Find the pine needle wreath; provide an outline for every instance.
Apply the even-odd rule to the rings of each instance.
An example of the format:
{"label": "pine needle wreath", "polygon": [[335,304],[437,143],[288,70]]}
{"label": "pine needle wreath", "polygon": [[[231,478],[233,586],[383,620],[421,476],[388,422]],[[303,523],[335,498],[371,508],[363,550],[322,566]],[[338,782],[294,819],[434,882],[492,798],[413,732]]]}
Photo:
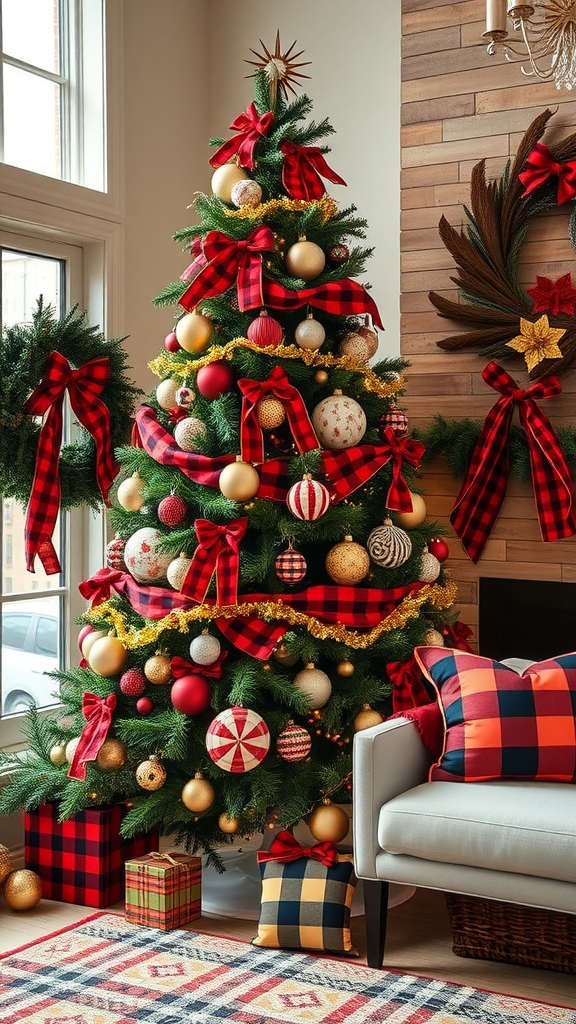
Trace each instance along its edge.
{"label": "pine needle wreath", "polygon": [[[40,298],[30,324],[18,325],[5,329],[0,343],[0,492],[4,498],[14,498],[24,506],[28,503],[34,478],[38,440],[41,424],[38,419],[23,412],[25,402],[42,380],[49,355],[56,350],[67,359],[73,369],[93,359],[105,357],[109,360],[110,376],[100,398],[109,410],[112,445],[116,448],[127,442],[130,436],[132,414],[140,391],[125,375],[127,355],[122,347],[122,340],[105,340],[98,330],[86,323],[86,314],[78,314],[76,306],[60,321],[51,307],[45,306]],[[62,511],[84,505],[97,509],[103,504],[96,479],[96,445],[88,431],[79,426],[74,440],[62,447],[59,462]]]}
{"label": "pine needle wreath", "polygon": [[[470,208],[464,207],[467,223],[464,230],[456,231],[443,215],[439,224],[440,237],[457,264],[458,272],[450,279],[461,289],[460,302],[452,301],[435,292],[429,292],[429,299],[442,317],[463,323],[470,329],[437,342],[440,348],[450,351],[477,348],[480,355],[499,360],[515,356],[507,343],[519,333],[520,319],[535,320],[531,300],[518,281],[519,260],[530,222],[534,217],[557,207],[556,179],[549,180],[523,199],[524,187],[519,178],[528,157],[544,133],[552,112],[546,110],[535,118],[521,140],[514,160],[508,163],[500,180],[486,182],[485,160],[481,160],[472,170]],[[565,371],[576,364],[576,320],[566,313],[548,316],[549,327],[564,330],[560,344],[561,358],[545,358],[529,372],[530,379],[536,379]],[[554,159],[560,165],[576,157],[576,133],[554,146]],[[568,234],[574,245],[576,237],[576,207],[573,202]]]}

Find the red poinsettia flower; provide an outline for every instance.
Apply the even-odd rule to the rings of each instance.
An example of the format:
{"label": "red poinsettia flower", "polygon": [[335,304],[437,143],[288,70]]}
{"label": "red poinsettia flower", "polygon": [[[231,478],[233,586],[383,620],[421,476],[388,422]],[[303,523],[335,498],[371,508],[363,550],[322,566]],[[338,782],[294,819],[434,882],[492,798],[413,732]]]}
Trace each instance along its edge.
{"label": "red poinsettia flower", "polygon": [[543,276],[536,276],[536,284],[532,289],[527,289],[527,293],[533,298],[533,314],[540,313],[549,313],[555,317],[562,313],[574,317],[576,297],[576,291],[572,285],[571,274],[567,273],[555,281]]}

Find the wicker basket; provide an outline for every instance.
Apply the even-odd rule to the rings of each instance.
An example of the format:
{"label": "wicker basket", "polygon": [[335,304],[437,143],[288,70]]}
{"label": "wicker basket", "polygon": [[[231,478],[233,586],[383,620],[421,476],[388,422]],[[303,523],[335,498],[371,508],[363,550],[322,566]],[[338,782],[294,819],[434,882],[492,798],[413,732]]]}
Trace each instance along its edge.
{"label": "wicker basket", "polygon": [[453,952],[458,956],[499,961],[572,974],[576,974],[576,915],[567,914],[463,895],[445,894],[453,939]]}

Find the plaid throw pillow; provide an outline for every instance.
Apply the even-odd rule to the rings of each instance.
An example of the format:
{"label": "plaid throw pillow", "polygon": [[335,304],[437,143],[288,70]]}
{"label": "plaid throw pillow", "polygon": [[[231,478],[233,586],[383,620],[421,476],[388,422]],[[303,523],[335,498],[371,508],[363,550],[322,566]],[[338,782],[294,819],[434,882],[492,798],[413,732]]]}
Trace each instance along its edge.
{"label": "plaid throw pillow", "polygon": [[436,689],[445,724],[443,754],[430,771],[430,780],[469,782],[503,778],[575,783],[576,779],[576,652],[531,665],[521,675],[502,664],[469,652],[437,647],[418,647],[415,656],[425,676]]}
{"label": "plaid throw pillow", "polygon": [[262,881],[261,909],[257,935],[252,941],[253,945],[262,947],[298,949],[316,952],[342,953],[353,956],[359,956],[351,941],[350,924],[350,910],[356,882],[351,855],[339,855],[337,863],[330,867],[307,857],[301,857],[288,863],[271,860],[259,865]]}

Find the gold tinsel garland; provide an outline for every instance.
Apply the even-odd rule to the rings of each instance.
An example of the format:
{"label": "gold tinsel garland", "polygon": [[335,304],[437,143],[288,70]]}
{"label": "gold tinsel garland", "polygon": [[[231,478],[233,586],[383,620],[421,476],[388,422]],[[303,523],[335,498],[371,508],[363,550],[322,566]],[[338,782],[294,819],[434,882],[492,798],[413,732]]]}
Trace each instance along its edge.
{"label": "gold tinsel garland", "polygon": [[295,345],[281,346],[261,346],[245,338],[237,338],[222,346],[212,346],[209,353],[201,358],[183,363],[175,360],[167,353],[162,353],[148,364],[151,371],[163,380],[167,375],[181,381],[211,362],[230,359],[237,349],[244,348],[258,353],[275,356],[284,359],[301,359],[307,366],[334,367],[358,373],[362,376],[364,389],[382,398],[392,398],[404,389],[404,378],[400,373],[397,380],[386,382],[364,364],[360,364],[350,355],[338,356],[311,350],[304,350]]}
{"label": "gold tinsel garland", "polygon": [[272,199],[253,207],[245,205],[236,210],[225,209],[226,215],[233,219],[255,219],[262,220],[267,216],[273,215],[278,212],[303,212],[315,206],[320,212],[323,224],[338,214],[338,204],[332,197],[326,196],[321,199],[309,201],[284,198],[280,199]]}
{"label": "gold tinsel garland", "polygon": [[411,618],[417,617],[423,604],[429,604],[437,610],[446,609],[454,603],[457,597],[457,586],[452,580],[443,585],[429,583],[415,593],[406,596],[388,616],[366,633],[349,629],[341,623],[331,625],[322,622],[317,618],[295,610],[283,603],[281,599],[258,602],[241,602],[235,605],[222,606],[202,604],[188,610],[174,610],[160,620],[150,623],[138,630],[128,624],[126,615],[108,601],[99,605],[91,612],[91,619],[98,621],[104,618],[110,621],[118,637],[127,649],[136,650],[158,641],[161,634],[168,630],[186,633],[190,622],[209,622],[219,618],[230,619],[239,617],[259,618],[267,622],[285,622],[292,626],[303,626],[316,639],[333,639],[353,649],[367,649],[375,643],[383,633],[404,627]]}

